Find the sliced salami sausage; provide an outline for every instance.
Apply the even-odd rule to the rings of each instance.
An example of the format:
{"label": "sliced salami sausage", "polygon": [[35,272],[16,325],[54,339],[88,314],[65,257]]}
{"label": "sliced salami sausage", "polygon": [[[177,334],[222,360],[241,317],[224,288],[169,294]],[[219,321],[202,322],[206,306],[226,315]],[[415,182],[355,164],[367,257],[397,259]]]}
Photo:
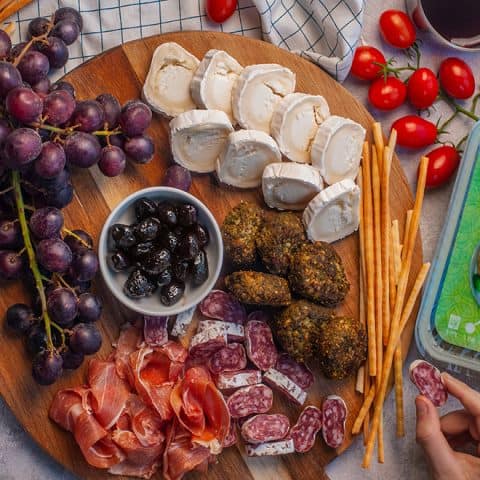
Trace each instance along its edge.
{"label": "sliced salami sausage", "polygon": [[428,398],[436,407],[439,407],[446,403],[448,397],[448,393],[444,384],[439,370],[431,364],[423,360],[417,360],[412,362],[409,368],[410,379],[416,386],[421,394]]}
{"label": "sliced salami sausage", "polygon": [[185,311],[178,314],[175,320],[171,331],[171,335],[175,337],[181,337],[186,334],[188,328],[192,321],[197,307],[195,305],[189,309]]}
{"label": "sliced salami sausage", "polygon": [[235,323],[219,321],[219,320],[204,319],[199,322],[197,331],[200,332],[209,328],[213,326],[217,326],[221,328],[225,328],[227,335],[227,340],[230,342],[239,342],[244,341],[245,335],[244,330],[244,326],[240,324],[235,324]]}
{"label": "sliced salami sausage", "polygon": [[244,369],[247,364],[246,354],[243,345],[236,343],[231,343],[217,351],[209,358],[208,365],[209,370],[214,374],[218,374],[224,372],[235,372]]}
{"label": "sliced salami sausage", "polygon": [[346,405],[342,398],[335,395],[331,395],[324,400],[322,406],[322,435],[327,445],[333,448],[337,448],[342,445],[345,433],[345,423],[347,415],[347,410]]}
{"label": "sliced salami sausage", "polygon": [[272,368],[263,374],[263,380],[269,385],[279,391],[285,395],[291,400],[299,405],[303,405],[307,397],[307,393],[303,390],[295,383],[282,373],[275,369]]}
{"label": "sliced salami sausage", "polygon": [[189,355],[191,359],[197,362],[206,362],[210,356],[222,348],[227,345],[227,337],[225,328],[217,327],[213,327],[198,333],[192,337],[190,344]]}
{"label": "sliced salami sausage", "polygon": [[262,384],[259,384],[242,388],[236,391],[228,398],[226,403],[232,418],[239,418],[254,414],[265,413],[271,409],[273,402],[273,393],[270,388]]}
{"label": "sliced salami sausage", "polygon": [[229,430],[223,442],[223,448],[227,448],[236,444],[238,440],[237,430],[237,426],[235,420],[231,419]]}
{"label": "sliced salami sausage", "polygon": [[216,385],[218,389],[223,390],[237,389],[243,387],[260,384],[262,380],[262,376],[260,370],[248,369],[235,372],[224,372],[219,374],[216,378]]}
{"label": "sliced salami sausage", "polygon": [[234,323],[245,324],[247,316],[244,306],[234,297],[228,293],[221,290],[212,290],[199,305],[199,308],[202,314],[206,317]]}
{"label": "sliced salami sausage", "polygon": [[299,453],[304,453],[309,451],[314,445],[317,433],[322,429],[322,411],[315,406],[307,406],[301,413],[295,425],[291,428],[289,436],[292,438],[294,445],[295,451]]}
{"label": "sliced salami sausage", "polygon": [[290,423],[288,418],[282,414],[259,414],[248,419],[241,427],[241,435],[245,441],[254,444],[280,440],[285,438],[290,428]]}
{"label": "sliced salami sausage", "polygon": [[274,456],[278,455],[282,455],[292,453],[295,451],[293,441],[292,439],[283,440],[274,442],[262,443],[254,445],[248,444],[246,446],[246,452],[249,457]]}
{"label": "sliced salami sausage", "polygon": [[146,344],[152,347],[156,347],[161,346],[167,343],[168,339],[168,332],[167,328],[169,317],[165,316],[143,316],[144,336]]}
{"label": "sliced salami sausage", "polygon": [[247,322],[245,329],[245,342],[247,354],[252,363],[261,370],[265,371],[275,366],[277,359],[277,350],[273,340],[272,332],[268,324],[265,321],[251,320]]}
{"label": "sliced salami sausage", "polygon": [[299,363],[286,353],[282,353],[278,355],[275,369],[280,372],[291,380],[303,390],[310,388],[314,381],[314,376],[310,369],[303,363]]}

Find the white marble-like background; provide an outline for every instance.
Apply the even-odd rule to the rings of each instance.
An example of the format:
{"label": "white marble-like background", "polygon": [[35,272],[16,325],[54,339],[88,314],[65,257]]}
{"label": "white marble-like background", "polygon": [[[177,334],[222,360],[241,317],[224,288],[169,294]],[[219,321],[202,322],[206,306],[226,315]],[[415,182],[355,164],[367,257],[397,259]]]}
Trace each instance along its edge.
{"label": "white marble-like background", "polygon": [[[415,388],[406,380],[405,385],[405,410],[407,437],[400,439],[395,438],[395,412],[392,394],[388,399],[385,408],[385,465],[380,465],[374,460],[370,469],[366,471],[360,468],[363,455],[363,445],[360,438],[353,444],[350,449],[328,466],[327,472],[332,480],[350,480],[354,479],[381,480],[423,480],[429,477],[420,449],[415,443],[415,412],[414,408]],[[68,472],[43,452],[23,430],[0,397],[0,480],[42,480],[47,479],[72,480],[76,477]],[[432,259],[448,205],[451,186],[428,192],[425,199],[421,225],[425,260]],[[367,4],[362,38],[365,43],[380,47],[387,57],[396,55],[401,63],[403,54],[388,48],[382,41],[377,30],[378,17],[382,11],[388,8],[404,8],[404,0],[366,0]],[[431,67],[435,70],[443,57],[457,55],[457,52],[431,45],[427,39],[422,46],[423,64]],[[419,153],[411,153],[399,150],[399,155],[409,181],[414,189]],[[452,140],[457,140],[463,137],[473,125],[470,120],[458,119],[451,123]],[[367,86],[353,79],[348,79],[345,85],[355,96],[365,104],[367,96]],[[411,110],[407,106],[404,111],[400,110],[391,114],[372,112],[383,124],[384,131],[388,131],[391,122]],[[473,68],[477,81],[480,80],[480,54],[461,55]],[[435,119],[442,115],[446,119],[450,112],[448,108],[440,104],[432,112],[431,118]],[[455,401],[450,401],[441,411],[448,411],[458,407]],[[416,347],[412,346],[409,355],[409,361],[417,357]]]}

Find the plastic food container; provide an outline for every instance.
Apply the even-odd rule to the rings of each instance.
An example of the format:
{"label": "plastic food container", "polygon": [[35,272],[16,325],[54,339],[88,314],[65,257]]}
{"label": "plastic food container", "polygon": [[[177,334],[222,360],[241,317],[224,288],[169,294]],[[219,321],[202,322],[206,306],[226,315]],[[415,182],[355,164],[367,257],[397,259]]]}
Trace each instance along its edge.
{"label": "plastic food container", "polygon": [[446,219],[426,285],[416,324],[415,334],[417,346],[421,354],[428,360],[438,364],[441,368],[480,378],[480,149],[480,122],[477,122],[469,135],[451,198]]}

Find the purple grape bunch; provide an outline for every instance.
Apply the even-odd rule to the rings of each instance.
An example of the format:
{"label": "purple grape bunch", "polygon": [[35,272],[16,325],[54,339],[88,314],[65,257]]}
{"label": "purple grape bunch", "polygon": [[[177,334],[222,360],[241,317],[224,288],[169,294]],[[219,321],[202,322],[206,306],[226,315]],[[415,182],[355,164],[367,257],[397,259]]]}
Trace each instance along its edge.
{"label": "purple grape bunch", "polygon": [[59,8],[50,18],[38,17],[29,22],[27,41],[12,45],[9,35],[0,29],[0,205],[0,280],[22,279],[32,291],[32,304],[16,303],[7,308],[5,323],[11,331],[24,337],[27,352],[32,356],[32,377],[41,385],[53,384],[66,369],[77,369],[85,358],[101,348],[102,338],[96,323],[102,312],[102,301],[90,290],[99,265],[92,238],[85,230],[67,230],[62,209],[73,200],[74,191],[71,179],[71,170],[96,166],[105,176],[114,177],[123,173],[129,161],[139,164],[148,163],[154,156],[154,144],[147,131],[152,118],[151,110],[139,100],[131,100],[122,105],[114,95],[104,93],[93,99],[78,99],[73,85],[66,81],[51,82],[47,74],[66,65],[69,57],[68,46],[77,40],[83,28],[82,16],[74,8]]}

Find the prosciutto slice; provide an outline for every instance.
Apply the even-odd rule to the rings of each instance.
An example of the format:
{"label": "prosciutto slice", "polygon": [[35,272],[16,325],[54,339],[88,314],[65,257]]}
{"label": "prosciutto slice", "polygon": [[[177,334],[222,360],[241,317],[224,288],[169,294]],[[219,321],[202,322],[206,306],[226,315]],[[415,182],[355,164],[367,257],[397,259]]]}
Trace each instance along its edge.
{"label": "prosciutto slice", "polygon": [[130,385],[134,386],[134,377],[133,372],[130,367],[130,363],[129,359],[131,354],[135,352],[140,346],[143,339],[141,330],[134,326],[127,326],[129,327],[123,328],[117,341],[116,348],[113,354],[113,359],[115,362],[117,372],[120,377],[129,381]]}

